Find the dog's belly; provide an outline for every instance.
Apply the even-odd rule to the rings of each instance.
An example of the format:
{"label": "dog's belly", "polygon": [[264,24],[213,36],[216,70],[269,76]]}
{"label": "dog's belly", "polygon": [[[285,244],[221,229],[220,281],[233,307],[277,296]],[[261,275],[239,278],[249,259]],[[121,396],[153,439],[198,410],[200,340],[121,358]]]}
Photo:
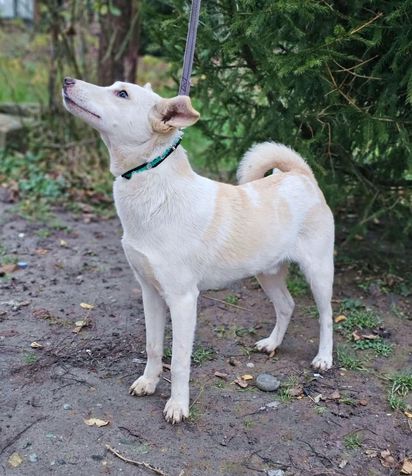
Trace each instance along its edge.
{"label": "dog's belly", "polygon": [[198,283],[199,290],[218,289],[224,288],[236,281],[262,273],[276,274],[281,264],[287,260],[287,258],[282,256],[277,256],[272,259],[268,259],[261,263],[256,263],[248,265],[240,265],[236,267],[230,267],[216,266],[209,272],[204,274]]}

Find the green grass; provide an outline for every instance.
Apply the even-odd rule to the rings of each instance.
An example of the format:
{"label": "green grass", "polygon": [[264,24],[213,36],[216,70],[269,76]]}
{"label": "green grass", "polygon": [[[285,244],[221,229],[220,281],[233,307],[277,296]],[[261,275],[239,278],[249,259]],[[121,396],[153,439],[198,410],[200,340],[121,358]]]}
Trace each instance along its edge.
{"label": "green grass", "polygon": [[349,313],[346,320],[337,326],[348,332],[352,332],[359,328],[361,330],[366,329],[373,329],[379,326],[381,322],[380,320],[373,311],[362,308],[356,308]]}
{"label": "green grass", "polygon": [[237,305],[239,301],[239,299],[236,295],[230,294],[224,298],[224,300],[225,302],[232,305]]}
{"label": "green grass", "polygon": [[363,370],[364,368],[362,360],[345,346],[341,345],[337,347],[337,354],[339,365],[344,368],[348,370]]}
{"label": "green grass", "polygon": [[348,435],[344,438],[343,442],[346,449],[351,450],[357,449],[361,447],[362,445],[362,440],[358,433],[354,433],[349,435]]}
{"label": "green grass", "polygon": [[391,385],[388,395],[388,402],[392,410],[399,410],[404,411],[406,408],[405,398],[412,390],[412,373],[410,374],[400,374],[394,375],[389,378]]}
{"label": "green grass", "polygon": [[353,343],[353,347],[358,350],[373,350],[377,356],[384,357],[388,357],[392,354],[393,350],[393,345],[388,343],[384,342],[383,337],[378,339],[370,340],[366,339],[357,341]]}
{"label": "green grass", "polygon": [[23,357],[24,362],[28,365],[32,365],[36,363],[38,359],[38,357],[33,353],[25,353]]}
{"label": "green grass", "polygon": [[287,285],[288,289],[293,296],[303,296],[309,293],[309,287],[304,277],[297,267],[293,263],[290,267],[290,271],[289,275],[287,279]]}
{"label": "green grass", "polygon": [[195,364],[200,365],[207,361],[213,360],[215,357],[215,352],[214,350],[210,348],[206,348],[202,346],[197,346],[194,350],[192,354],[192,360]]}

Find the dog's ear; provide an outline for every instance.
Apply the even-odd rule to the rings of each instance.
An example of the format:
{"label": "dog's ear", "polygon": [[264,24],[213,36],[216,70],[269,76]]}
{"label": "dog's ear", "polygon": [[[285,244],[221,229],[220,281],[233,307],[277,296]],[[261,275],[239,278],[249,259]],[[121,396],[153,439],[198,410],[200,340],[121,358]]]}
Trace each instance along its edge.
{"label": "dog's ear", "polygon": [[179,96],[169,99],[162,99],[152,108],[150,116],[151,124],[154,131],[161,133],[165,133],[169,132],[174,128],[179,128],[191,126],[199,119],[200,115],[192,106],[189,96]]}
{"label": "dog's ear", "polygon": [[150,82],[148,82],[142,87],[151,91],[153,91],[152,86]]}

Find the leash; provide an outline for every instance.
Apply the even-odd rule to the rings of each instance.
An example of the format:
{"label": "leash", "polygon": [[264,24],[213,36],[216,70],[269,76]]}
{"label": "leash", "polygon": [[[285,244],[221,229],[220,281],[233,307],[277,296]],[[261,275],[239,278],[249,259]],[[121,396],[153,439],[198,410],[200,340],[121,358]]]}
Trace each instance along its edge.
{"label": "leash", "polygon": [[190,88],[190,79],[192,71],[193,61],[196,42],[197,30],[199,19],[200,8],[201,0],[193,0],[192,2],[186,42],[183,64],[183,69],[179,89],[179,95],[189,96]]}
{"label": "leash", "polygon": [[[190,88],[190,81],[192,70],[198,25],[199,21],[200,8],[201,0],[192,0],[189,23],[185,49],[182,75],[179,88],[179,95],[189,96]],[[164,151],[161,155],[156,157],[149,162],[129,170],[120,176],[126,179],[130,180],[133,175],[149,170],[158,166],[178,147],[182,139],[182,135],[180,135],[171,146]]]}

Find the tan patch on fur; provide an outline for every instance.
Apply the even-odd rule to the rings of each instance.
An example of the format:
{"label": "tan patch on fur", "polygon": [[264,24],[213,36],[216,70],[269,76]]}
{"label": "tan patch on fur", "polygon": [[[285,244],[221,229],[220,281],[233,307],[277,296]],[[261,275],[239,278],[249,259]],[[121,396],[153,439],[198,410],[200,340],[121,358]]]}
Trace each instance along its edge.
{"label": "tan patch on fur", "polygon": [[[214,214],[212,219],[204,234],[204,240],[211,242],[216,241],[220,243],[223,237],[223,243],[218,251],[222,258],[232,263],[241,262],[251,259],[269,244],[275,237],[270,236],[270,232],[275,228],[281,227],[290,220],[291,214],[289,207],[285,200],[277,199],[276,186],[284,177],[273,175],[249,184],[256,194],[258,203],[253,203],[246,190],[245,186],[234,186],[226,184],[219,184],[216,199]],[[230,222],[230,229],[225,227]]]}

